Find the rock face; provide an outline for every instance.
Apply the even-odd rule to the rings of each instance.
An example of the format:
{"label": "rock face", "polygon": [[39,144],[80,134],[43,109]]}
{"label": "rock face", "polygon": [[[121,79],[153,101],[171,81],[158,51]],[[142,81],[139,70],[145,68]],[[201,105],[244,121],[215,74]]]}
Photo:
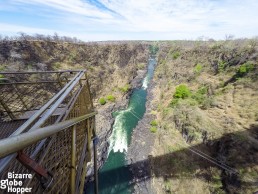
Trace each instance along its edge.
{"label": "rock face", "polygon": [[[98,156],[97,160],[99,169],[102,167],[106,160],[108,156],[109,146],[109,137],[111,136],[112,132],[112,128],[115,120],[112,116],[112,113],[116,111],[122,110],[127,108],[132,91],[136,88],[140,88],[142,84],[142,80],[143,80],[146,74],[147,70],[143,70],[138,70],[136,76],[131,76],[132,80],[130,80],[131,89],[126,93],[122,96],[122,98],[111,104],[102,106],[97,105],[98,107],[98,113],[96,117],[96,127],[98,131],[98,135],[99,141],[97,150]],[[87,178],[86,182],[88,182],[92,180],[94,174],[93,173],[93,163],[91,163],[88,167]]]}
{"label": "rock face", "polygon": [[130,82],[137,74],[138,64],[144,63],[146,67],[148,56],[148,45],[144,43],[134,42],[120,42],[114,43],[110,42],[102,43],[84,43],[80,44],[49,41],[34,41],[20,40],[16,41],[6,40],[0,40],[0,71],[44,71],[53,70],[76,69],[86,69],[90,84],[93,97],[97,99],[102,96],[111,93],[111,91],[124,86]]}
{"label": "rock face", "polygon": [[98,113],[96,117],[96,127],[98,131],[99,144],[98,145],[98,164],[99,168],[101,168],[107,158],[108,152],[109,144],[108,140],[112,133],[112,128],[114,123],[114,119],[112,116],[112,112],[118,111],[124,109],[126,109],[128,104],[131,93],[134,88],[138,88],[141,87],[141,82],[144,77],[146,73],[146,70],[140,70],[138,71],[137,72],[137,76],[130,82],[132,87],[130,91],[124,95],[123,96],[121,100],[117,101],[116,102],[106,106],[100,106],[98,109]]}

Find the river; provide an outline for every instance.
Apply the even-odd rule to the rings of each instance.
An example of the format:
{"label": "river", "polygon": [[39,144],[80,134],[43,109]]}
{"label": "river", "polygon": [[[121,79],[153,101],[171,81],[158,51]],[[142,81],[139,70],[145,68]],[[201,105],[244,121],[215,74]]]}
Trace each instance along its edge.
{"label": "river", "polygon": [[[115,112],[113,114],[115,120],[112,133],[109,139],[109,149],[108,158],[99,172],[99,194],[131,194],[133,191],[133,184],[131,183],[132,175],[127,164],[126,156],[128,147],[130,145],[132,132],[137,125],[138,121],[142,118],[146,110],[147,90],[148,85],[153,76],[154,70],[156,64],[156,60],[154,58],[150,58],[148,62],[148,70],[146,76],[142,82],[142,87],[138,89],[134,89],[132,94],[130,97],[128,108],[124,110]],[[93,184],[90,184],[86,190],[86,193],[94,194]]]}

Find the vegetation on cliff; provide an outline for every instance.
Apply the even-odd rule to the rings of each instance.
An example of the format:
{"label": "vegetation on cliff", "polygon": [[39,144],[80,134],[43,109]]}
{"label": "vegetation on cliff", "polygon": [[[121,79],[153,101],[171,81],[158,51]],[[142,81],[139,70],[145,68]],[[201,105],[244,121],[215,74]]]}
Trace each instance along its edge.
{"label": "vegetation on cliff", "polygon": [[[112,93],[118,98],[119,98],[130,89],[129,85],[132,80],[137,74],[137,69],[145,69],[148,56],[148,44],[143,42],[105,42],[85,43],[78,40],[67,37],[60,37],[56,34],[55,36],[48,36],[40,35],[30,36],[22,33],[20,37],[13,38],[7,37],[0,40],[0,71],[44,71],[53,70],[76,69],[86,69],[89,79],[93,96],[96,100],[101,97],[106,96]],[[122,93],[118,91],[122,89]]]}
{"label": "vegetation on cliff", "polygon": [[[158,62],[155,72],[154,85],[155,96],[152,102],[154,108],[152,112],[156,117],[159,124],[156,136],[156,141],[153,152],[154,156],[162,153],[166,154],[159,163],[153,165],[153,171],[163,173],[166,178],[156,178],[154,183],[157,193],[251,193],[258,190],[255,184],[258,174],[258,167],[256,162],[258,158],[258,138],[257,134],[258,126],[257,122],[258,96],[258,39],[240,39],[238,40],[216,41],[168,41],[159,43]],[[191,152],[189,148],[200,150],[216,160],[220,164],[225,164],[235,169],[239,173],[233,173],[217,166]]]}

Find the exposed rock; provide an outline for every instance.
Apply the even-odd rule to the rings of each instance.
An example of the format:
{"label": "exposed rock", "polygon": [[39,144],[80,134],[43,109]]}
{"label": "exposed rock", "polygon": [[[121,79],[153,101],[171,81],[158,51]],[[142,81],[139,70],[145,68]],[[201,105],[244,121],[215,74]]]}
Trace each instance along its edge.
{"label": "exposed rock", "polygon": [[[137,71],[137,76],[135,76],[131,82],[132,87],[130,91],[124,95],[122,99],[111,104],[102,106],[98,106],[98,113],[96,117],[96,125],[97,133],[99,140],[97,153],[98,151],[98,156],[97,160],[99,169],[102,167],[106,160],[108,155],[109,143],[109,137],[111,136],[112,132],[112,128],[115,120],[112,116],[112,113],[116,111],[126,109],[128,105],[129,100],[131,93],[132,90],[141,86],[141,82],[144,77],[146,74],[146,70],[139,70],[141,71]],[[93,175],[93,167],[92,162],[88,167],[87,175],[88,175],[87,181],[90,180]]]}

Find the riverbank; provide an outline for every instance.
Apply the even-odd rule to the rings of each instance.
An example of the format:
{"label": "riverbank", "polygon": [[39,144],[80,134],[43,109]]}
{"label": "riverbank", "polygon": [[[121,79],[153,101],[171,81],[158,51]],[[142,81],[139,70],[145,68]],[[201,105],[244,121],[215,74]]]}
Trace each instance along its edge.
{"label": "riverbank", "polygon": [[[132,78],[130,82],[131,88],[131,90],[113,103],[104,105],[104,106],[97,104],[94,105],[98,111],[98,113],[96,116],[96,132],[98,136],[99,139],[97,151],[98,157],[97,156],[98,169],[101,169],[106,160],[107,160],[109,147],[109,139],[112,133],[113,126],[115,121],[115,119],[112,115],[113,112],[125,109],[128,107],[129,100],[132,93],[133,89],[139,88],[141,87],[143,78],[145,77],[147,72],[147,68],[144,70],[138,70],[136,76]],[[89,182],[91,178],[93,175],[93,163],[89,163],[91,164],[88,164],[87,178],[86,182]]]}
{"label": "riverbank", "polygon": [[153,144],[154,146],[155,134],[150,132],[150,122],[155,119],[155,115],[151,114],[153,107],[152,102],[154,93],[153,92],[154,84],[151,80],[147,89],[147,94],[146,111],[142,119],[141,119],[136,127],[133,131],[131,143],[128,149],[127,158],[128,164],[133,175],[132,183],[134,184],[134,193],[139,194],[150,194],[154,193],[151,187],[151,172],[150,161],[149,159],[151,155],[152,149]]}
{"label": "riverbank", "polygon": [[[113,129],[111,135],[108,139],[109,147],[107,153],[107,158],[103,166],[99,171],[99,191],[104,194],[108,193],[113,194],[121,193],[126,194],[132,194],[134,190],[133,175],[128,164],[127,156],[128,148],[130,144],[132,137],[133,129],[137,126],[139,122],[143,117],[146,111],[147,94],[146,90],[153,76],[156,60],[151,57],[148,62],[148,69],[147,73],[144,78],[139,75],[138,78],[142,78],[139,85],[140,87],[135,87],[131,92],[130,98],[128,106],[120,111],[117,111],[113,113],[115,120],[113,125]],[[135,79],[130,83],[132,87],[133,86],[138,84],[133,82],[138,81]],[[89,187],[88,193],[93,193]]]}

